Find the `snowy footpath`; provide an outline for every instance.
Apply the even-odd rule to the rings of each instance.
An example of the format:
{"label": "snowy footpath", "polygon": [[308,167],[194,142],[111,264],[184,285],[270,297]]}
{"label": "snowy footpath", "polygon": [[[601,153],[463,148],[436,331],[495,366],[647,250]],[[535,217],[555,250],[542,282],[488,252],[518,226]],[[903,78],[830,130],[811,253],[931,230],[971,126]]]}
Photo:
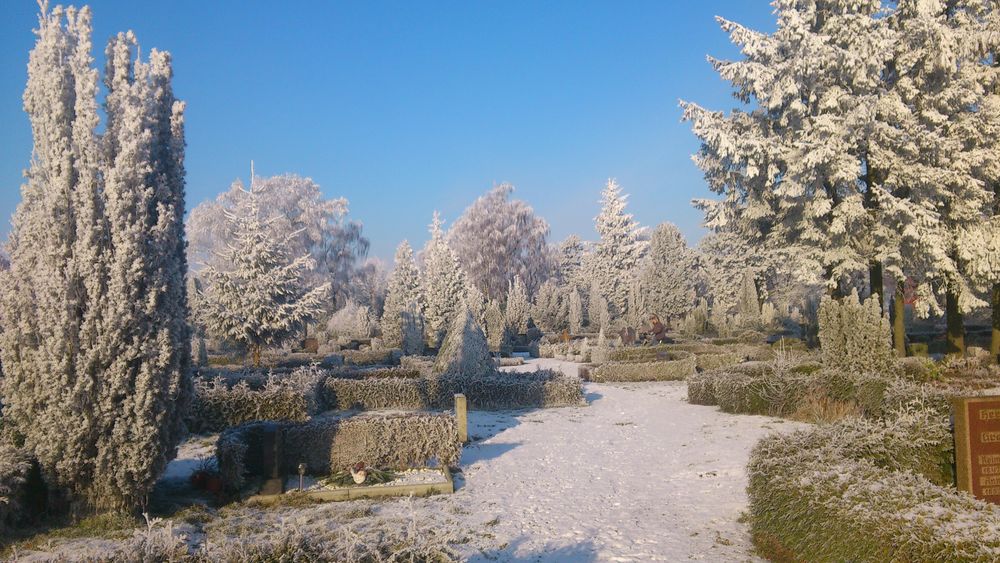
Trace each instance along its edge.
{"label": "snowy footpath", "polygon": [[[465,519],[492,527],[499,549],[491,553],[469,554],[472,560],[529,561],[755,561],[746,527],[739,519],[747,503],[745,466],[751,449],[758,439],[773,431],[790,431],[803,425],[766,417],[729,415],[710,407],[687,404],[684,382],[621,384],[585,384],[588,407],[535,410],[512,414],[470,412],[470,443],[463,452],[461,488],[451,500],[469,511]],[[576,375],[576,364],[544,359],[529,362],[527,369],[552,368]]]}

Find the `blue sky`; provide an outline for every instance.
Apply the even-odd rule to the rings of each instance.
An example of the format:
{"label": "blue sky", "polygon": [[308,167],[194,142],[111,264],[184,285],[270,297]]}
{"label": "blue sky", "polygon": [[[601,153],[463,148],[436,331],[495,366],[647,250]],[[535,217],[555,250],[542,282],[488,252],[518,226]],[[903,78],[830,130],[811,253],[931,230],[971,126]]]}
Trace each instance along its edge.
{"label": "blue sky", "polygon": [[[554,242],[574,232],[591,239],[600,190],[608,177],[615,177],[630,196],[630,209],[644,225],[674,221],[692,242],[701,237],[700,214],[689,205],[690,198],[709,195],[699,170],[689,160],[699,143],[681,119],[677,99],[688,99],[714,109],[729,109],[736,104],[704,56],[733,57],[737,53],[713,18],[717,14],[757,29],[773,30],[771,8],[765,0],[550,2],[298,2],[93,0],[95,43],[99,51],[114,32],[133,28],[145,51],[154,46],[174,53],[176,95],[187,101],[187,181],[188,209],[226,189],[235,178],[248,178],[251,158],[259,175],[294,172],[315,179],[329,196],[346,196],[372,243],[372,255],[388,259],[401,238],[422,246],[433,209],[440,210],[449,225],[476,197],[499,181],[516,185],[515,197],[528,201],[550,223]],[[0,26],[0,236],[5,238],[31,148],[30,128],[20,103],[38,8],[33,0],[5,0]]]}

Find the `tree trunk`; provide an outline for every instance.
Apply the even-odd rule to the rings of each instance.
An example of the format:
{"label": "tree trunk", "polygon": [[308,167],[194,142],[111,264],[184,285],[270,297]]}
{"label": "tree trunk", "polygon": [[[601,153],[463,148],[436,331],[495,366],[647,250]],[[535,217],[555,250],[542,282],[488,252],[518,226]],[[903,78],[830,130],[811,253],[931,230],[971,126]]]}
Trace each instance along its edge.
{"label": "tree trunk", "polygon": [[883,264],[879,261],[871,261],[869,264],[870,288],[870,295],[874,296],[877,295],[880,303],[884,310],[886,303],[884,297],[884,285]]}
{"label": "tree trunk", "polygon": [[1000,362],[1000,283],[995,283],[992,288],[991,300],[992,322],[992,330],[990,352],[994,362]]}
{"label": "tree trunk", "polygon": [[959,295],[957,289],[949,288],[946,295],[947,340],[946,353],[952,356],[964,356],[965,350],[963,315],[958,306]]}
{"label": "tree trunk", "polygon": [[892,305],[890,313],[892,326],[893,342],[893,347],[898,357],[906,357],[906,351],[905,307],[905,281],[897,281],[896,288],[892,301]]}

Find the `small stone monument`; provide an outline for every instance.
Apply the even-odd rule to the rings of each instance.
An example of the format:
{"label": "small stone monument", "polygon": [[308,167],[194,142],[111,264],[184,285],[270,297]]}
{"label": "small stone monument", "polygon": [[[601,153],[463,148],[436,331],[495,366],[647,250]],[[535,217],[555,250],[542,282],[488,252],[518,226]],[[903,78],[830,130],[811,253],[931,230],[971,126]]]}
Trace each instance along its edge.
{"label": "small stone monument", "polygon": [[1000,505],[1000,395],[979,397],[956,398],[952,399],[953,413],[957,488],[968,492],[979,499]]}

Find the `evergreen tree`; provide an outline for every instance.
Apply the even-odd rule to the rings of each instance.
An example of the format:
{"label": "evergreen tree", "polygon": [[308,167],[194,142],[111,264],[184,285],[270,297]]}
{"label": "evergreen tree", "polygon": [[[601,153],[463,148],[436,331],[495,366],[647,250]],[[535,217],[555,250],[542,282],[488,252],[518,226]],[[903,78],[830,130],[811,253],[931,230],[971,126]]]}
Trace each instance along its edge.
{"label": "evergreen tree", "polygon": [[463,305],[455,315],[439,353],[433,369],[434,375],[449,376],[471,379],[494,375],[497,371],[496,365],[490,353],[485,334],[470,312]]}
{"label": "evergreen tree", "polygon": [[570,332],[574,334],[578,334],[582,332],[583,320],[583,312],[582,301],[579,293],[576,288],[571,288],[569,295],[568,324]]}
{"label": "evergreen tree", "polygon": [[625,212],[628,196],[622,193],[621,188],[613,179],[609,179],[605,188],[602,192],[602,208],[600,213],[595,219],[595,225],[600,238],[591,254],[587,256],[586,265],[587,275],[599,284],[601,293],[608,302],[610,315],[614,318],[626,314],[629,285],[639,266],[645,244],[640,238],[642,230],[632,216]]}
{"label": "evergreen tree", "polygon": [[449,246],[442,229],[443,222],[435,210],[430,228],[431,237],[424,249],[424,266],[421,279],[425,320],[428,341],[434,348],[439,345],[464,299],[466,282],[465,277],[455,254]]}
{"label": "evergreen tree", "polygon": [[505,308],[505,317],[510,328],[517,334],[524,334],[527,332],[528,322],[530,315],[530,305],[526,287],[519,276],[515,276],[513,281],[509,282]]}
{"label": "evergreen tree", "polygon": [[412,302],[419,305],[420,299],[420,281],[419,274],[414,261],[413,252],[407,240],[403,240],[397,248],[395,255],[395,267],[389,279],[381,323],[382,337],[385,346],[390,348],[403,346],[403,316]]}
{"label": "evergreen tree", "polygon": [[759,325],[761,320],[761,306],[755,278],[752,272],[746,271],[743,276],[740,288],[740,293],[738,307],[740,320],[743,324],[751,326]]}
{"label": "evergreen tree", "polygon": [[42,8],[35,46],[30,55],[24,103],[34,136],[33,158],[9,240],[13,267],[0,286],[2,301],[0,355],[6,372],[3,381],[4,419],[25,437],[25,446],[39,462],[49,490],[68,499],[76,510],[138,508],[175,451],[183,430],[181,418],[189,400],[191,351],[185,283],[184,236],[183,104],[174,99],[170,85],[172,76],[169,54],[153,50],[147,63],[137,60],[138,47],[132,34],[118,35],[108,46],[106,129],[102,137],[97,135],[97,71],[92,68],[90,10]]}
{"label": "evergreen tree", "polygon": [[506,319],[497,300],[491,300],[486,309],[485,316],[485,324],[487,340],[490,351],[497,354],[501,354],[508,343],[510,332]]}
{"label": "evergreen tree", "polygon": [[665,223],[658,226],[652,234],[648,253],[643,263],[639,276],[641,287],[636,289],[643,294],[649,312],[658,315],[664,320],[681,317],[689,312],[695,305],[697,294],[696,288],[702,275],[700,262],[697,254],[689,248],[677,227],[669,223]]}
{"label": "evergreen tree", "polygon": [[203,321],[210,332],[217,337],[227,339],[247,347],[255,365],[260,366],[262,350],[266,347],[279,346],[300,333],[308,322],[312,322],[321,311],[330,291],[330,283],[308,290],[304,276],[310,265],[310,256],[289,257],[288,238],[274,239],[275,235],[261,219],[257,210],[252,185],[249,193],[251,200],[249,212],[244,215],[228,214],[228,218],[233,224],[234,240],[227,255],[227,269],[223,270],[210,266],[203,272],[209,285],[207,291],[201,298],[204,304]]}

